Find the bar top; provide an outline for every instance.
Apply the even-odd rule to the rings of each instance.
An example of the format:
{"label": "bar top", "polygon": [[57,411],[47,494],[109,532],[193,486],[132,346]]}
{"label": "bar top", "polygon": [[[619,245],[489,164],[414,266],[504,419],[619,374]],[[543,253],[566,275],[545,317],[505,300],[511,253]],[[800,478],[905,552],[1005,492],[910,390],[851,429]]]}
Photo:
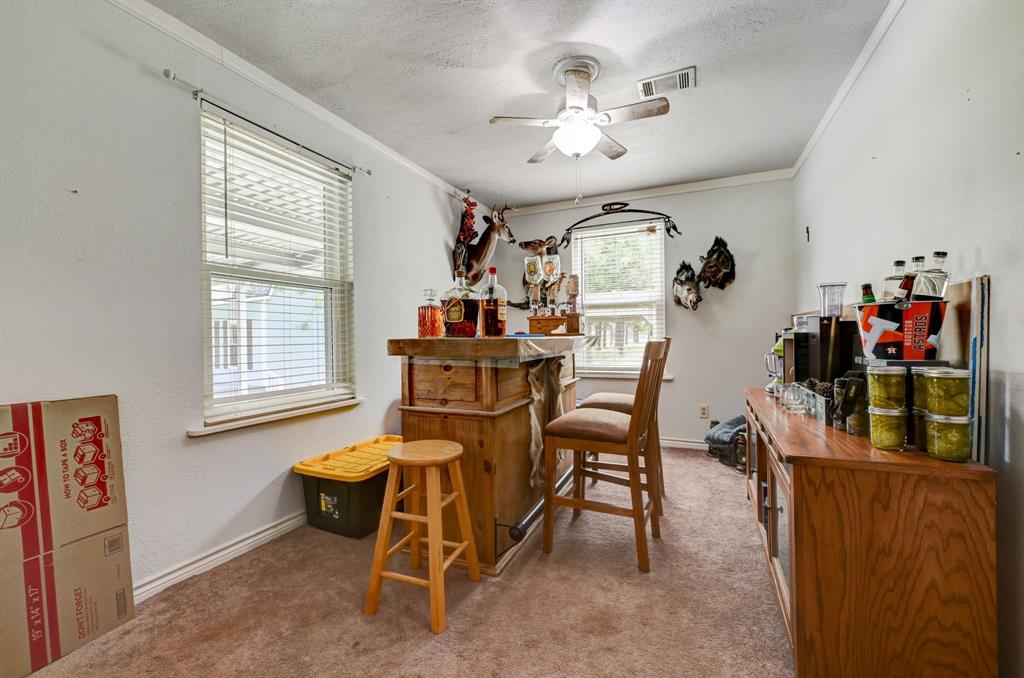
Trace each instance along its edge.
{"label": "bar top", "polygon": [[513,359],[523,362],[576,351],[580,337],[569,337],[544,336],[546,337],[502,338],[405,338],[388,340],[388,355],[394,355],[460,359]]}
{"label": "bar top", "polygon": [[760,387],[745,388],[746,400],[758,423],[769,434],[784,461],[791,464],[837,466],[855,469],[879,468],[883,466],[892,471],[927,475],[957,477],[982,480],[993,480],[997,474],[995,470],[973,461],[960,463],[937,460],[910,447],[906,452],[888,452],[873,447],[868,437],[851,435],[828,426],[812,417],[787,413],[782,405]]}

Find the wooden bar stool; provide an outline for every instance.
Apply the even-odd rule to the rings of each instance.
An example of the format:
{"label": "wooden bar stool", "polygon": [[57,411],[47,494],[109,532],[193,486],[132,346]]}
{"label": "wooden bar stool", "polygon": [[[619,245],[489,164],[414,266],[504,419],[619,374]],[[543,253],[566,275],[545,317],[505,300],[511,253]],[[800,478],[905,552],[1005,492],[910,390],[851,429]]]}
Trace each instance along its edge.
{"label": "wooden bar stool", "polygon": [[[545,470],[543,536],[543,552],[550,553],[553,547],[554,511],[561,506],[573,507],[575,516],[583,509],[633,518],[638,564],[642,573],[650,570],[645,524],[650,520],[652,537],[660,538],[659,520],[660,488],[657,464],[653,456],[652,438],[656,411],[664,369],[668,340],[650,340],[646,345],[633,408],[631,414],[595,408],[576,409],[550,422],[545,428],[544,456]],[[583,492],[585,483],[581,472],[586,467],[588,476],[629,487],[631,501],[629,507],[585,499]],[[574,451],[573,495],[569,497],[555,494],[556,452],[560,448]],[[626,463],[582,460],[582,451],[625,455]],[[607,470],[627,473],[623,476],[603,473]],[[644,491],[648,496],[648,502],[643,501]],[[646,483],[643,474],[645,468],[647,472]],[[646,466],[639,466],[642,458]]]}
{"label": "wooden bar stool", "polygon": [[[580,404],[579,408],[595,408],[620,412],[631,416],[635,401],[635,395],[611,392],[597,392],[584,399]],[[660,498],[667,496],[663,469],[657,408],[656,406],[650,443],[652,450],[652,456],[657,466],[656,470],[660,487]],[[588,474],[586,467],[588,461],[583,453],[579,453],[582,461],[580,465],[583,475],[591,477],[594,483],[599,479],[595,476]],[[664,358],[666,365],[671,344],[671,337],[666,337],[665,352]],[[593,461],[599,461],[599,454],[595,452],[593,456]],[[659,501],[659,515],[663,514],[661,503]],[[646,473],[646,468],[642,470]]]}
{"label": "wooden bar stool", "polygon": [[[430,592],[430,628],[435,635],[443,632],[446,626],[445,615],[444,573],[461,553],[465,552],[470,581],[480,581],[479,562],[471,528],[471,522],[460,463],[463,452],[462,444],[444,440],[422,440],[397,445],[388,450],[389,470],[364,611],[372,615],[378,610],[383,577],[428,588]],[[428,562],[429,579],[425,579],[385,570],[386,560],[408,543],[410,547],[410,566],[415,570],[420,568],[422,525],[427,526]],[[454,502],[463,542],[443,540],[442,514],[444,507]],[[407,521],[410,530],[394,546],[390,545],[393,524],[395,519]],[[442,497],[441,473],[446,466],[453,491]],[[410,469],[410,483],[404,490],[398,491],[404,468]],[[398,502],[408,496],[407,511],[395,511]],[[424,488],[427,506],[425,515],[420,513]],[[444,558],[444,546],[454,550]]]}

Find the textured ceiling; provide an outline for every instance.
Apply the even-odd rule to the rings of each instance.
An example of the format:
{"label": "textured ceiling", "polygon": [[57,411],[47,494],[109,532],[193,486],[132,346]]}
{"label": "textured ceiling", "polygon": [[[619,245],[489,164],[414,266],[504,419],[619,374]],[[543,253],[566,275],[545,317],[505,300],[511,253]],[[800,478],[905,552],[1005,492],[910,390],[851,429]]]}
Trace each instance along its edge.
{"label": "textured ceiling", "polygon": [[151,0],[154,4],[456,186],[470,188],[483,202],[528,205],[575,196],[575,162],[557,152],[539,166],[525,162],[552,134],[548,129],[488,125],[491,115],[548,117],[561,107],[561,91],[552,78],[552,65],[564,55],[585,54],[599,58],[603,68],[592,89],[602,110],[639,100],[635,80],[696,64],[698,88],[668,95],[672,108],[666,116],[607,127],[605,131],[630,151],[615,162],[595,152],[582,159],[583,188],[588,195],[722,177],[792,166],[852,64],[886,4],[886,0],[692,0],[680,1],[606,0],[348,0]]}

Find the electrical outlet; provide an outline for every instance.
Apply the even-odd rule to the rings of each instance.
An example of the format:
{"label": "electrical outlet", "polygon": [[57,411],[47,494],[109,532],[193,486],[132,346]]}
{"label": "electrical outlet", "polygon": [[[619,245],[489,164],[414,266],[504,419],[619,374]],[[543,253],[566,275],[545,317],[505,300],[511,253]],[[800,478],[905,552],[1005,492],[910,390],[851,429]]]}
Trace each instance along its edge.
{"label": "electrical outlet", "polygon": [[709,419],[709,405],[705,404],[699,404],[698,407],[698,414],[699,418],[704,419]]}

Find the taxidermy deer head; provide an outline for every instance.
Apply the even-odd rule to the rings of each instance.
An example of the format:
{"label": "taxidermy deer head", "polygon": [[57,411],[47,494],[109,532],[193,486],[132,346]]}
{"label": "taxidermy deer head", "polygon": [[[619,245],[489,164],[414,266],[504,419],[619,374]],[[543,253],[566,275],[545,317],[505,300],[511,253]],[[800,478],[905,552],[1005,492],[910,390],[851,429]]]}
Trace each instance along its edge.
{"label": "taxidermy deer head", "polygon": [[700,291],[700,285],[693,267],[686,261],[681,261],[673,280],[673,297],[675,303],[695,312],[702,301]]}
{"label": "taxidermy deer head", "polygon": [[[480,281],[489,264],[499,240],[512,244],[516,241],[505,219],[505,212],[515,209],[507,204],[499,210],[493,210],[491,216],[483,216],[486,227],[476,242],[463,245],[465,250],[461,257],[464,263],[467,283],[474,285]],[[455,254],[456,259],[460,258],[457,250]]]}
{"label": "taxidermy deer head", "polygon": [[705,256],[699,256],[702,263],[698,278],[705,288],[716,287],[723,290],[735,280],[735,260],[724,239],[716,236],[713,244]]}

